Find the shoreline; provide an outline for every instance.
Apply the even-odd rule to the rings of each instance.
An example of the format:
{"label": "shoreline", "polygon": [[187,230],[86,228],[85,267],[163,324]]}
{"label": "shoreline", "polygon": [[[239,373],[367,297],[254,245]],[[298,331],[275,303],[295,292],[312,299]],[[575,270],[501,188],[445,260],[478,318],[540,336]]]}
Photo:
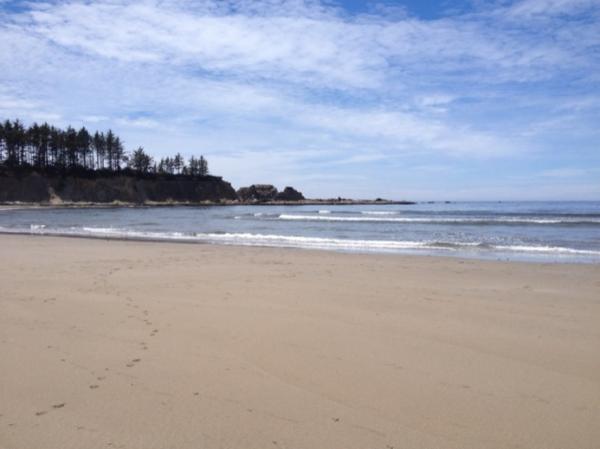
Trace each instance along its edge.
{"label": "shoreline", "polygon": [[121,446],[137,449],[168,447],[249,447],[326,447],[334,449],[389,447],[468,449],[518,447],[560,449],[567,447],[594,449],[600,437],[600,377],[598,320],[600,316],[600,265],[527,264],[432,257],[395,256],[232,246],[110,241],[0,235],[0,284],[3,290],[0,305],[0,383],[4,389],[0,408],[0,447],[55,448]]}
{"label": "shoreline", "polygon": [[550,265],[595,265],[600,266],[600,259],[568,255],[571,259],[569,260],[560,259],[560,254],[556,254],[543,259],[539,254],[509,254],[505,252],[470,254],[464,250],[458,250],[453,254],[444,251],[452,251],[447,249],[410,249],[386,250],[313,247],[286,245],[271,245],[264,243],[237,243],[212,241],[208,239],[202,240],[184,236],[176,238],[141,236],[129,236],[98,234],[53,233],[0,230],[0,236],[40,237],[45,238],[95,240],[122,242],[134,242],[158,244],[195,245],[207,245],[217,247],[230,247],[242,249],[248,248],[302,251],[324,253],[355,255],[397,257],[407,257],[441,258],[453,260],[466,261]]}
{"label": "shoreline", "polygon": [[414,205],[420,203],[409,201],[389,201],[385,200],[381,201],[371,200],[343,200],[339,201],[323,200],[279,201],[249,202],[224,200],[222,201],[186,202],[151,202],[139,203],[117,202],[106,203],[80,202],[34,203],[22,203],[16,202],[0,203],[0,207],[15,208],[120,208],[171,207],[191,207],[214,206],[291,206],[320,205],[324,206],[345,205]]}

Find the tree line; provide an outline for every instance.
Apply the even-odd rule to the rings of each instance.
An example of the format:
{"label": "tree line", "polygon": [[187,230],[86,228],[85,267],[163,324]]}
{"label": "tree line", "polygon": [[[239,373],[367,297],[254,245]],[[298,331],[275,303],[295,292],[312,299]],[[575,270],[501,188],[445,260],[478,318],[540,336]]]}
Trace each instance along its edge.
{"label": "tree line", "polygon": [[84,170],[118,172],[122,170],[129,170],[145,174],[153,173],[158,174],[205,176],[209,174],[208,163],[202,155],[198,158],[192,156],[187,162],[179,152],[173,157],[167,157],[156,161],[140,147],[130,153],[125,150],[122,140],[110,130],[103,132],[96,131],[92,134],[84,127],[78,130],[70,126],[65,129],[57,128],[46,123],[39,125],[35,123],[27,127],[18,119],[13,121],[7,120],[0,123],[0,164],[9,167],[28,167],[42,170],[57,169],[64,171]]}

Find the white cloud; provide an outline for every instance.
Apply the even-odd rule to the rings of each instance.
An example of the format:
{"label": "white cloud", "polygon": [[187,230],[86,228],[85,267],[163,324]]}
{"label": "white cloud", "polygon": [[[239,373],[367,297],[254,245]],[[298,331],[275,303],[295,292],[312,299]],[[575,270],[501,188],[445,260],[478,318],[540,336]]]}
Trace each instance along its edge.
{"label": "white cloud", "polygon": [[514,3],[508,10],[509,14],[515,16],[527,17],[536,15],[541,16],[548,16],[560,14],[565,14],[569,15],[578,14],[591,8],[597,7],[600,3],[596,0],[525,0]]}
{"label": "white cloud", "polygon": [[30,8],[18,13],[4,12],[0,26],[0,86],[0,116],[18,116],[26,120],[51,120],[58,125],[69,124],[114,127],[130,147],[141,145],[158,156],[174,151],[210,153],[213,168],[238,184],[270,177],[308,180],[306,170],[317,170],[310,179],[333,180],[324,170],[335,165],[358,182],[365,177],[353,171],[362,164],[381,163],[381,170],[398,158],[422,158],[412,166],[442,166],[436,157],[475,161],[488,158],[517,157],[528,152],[553,151],[556,129],[566,136],[576,128],[578,137],[592,134],[589,124],[600,106],[597,85],[600,63],[596,48],[600,44],[598,0],[528,0],[434,20],[420,20],[401,11],[374,11],[357,17],[315,0],[141,1],[110,0],[93,2],[73,1],[28,4]]}
{"label": "white cloud", "polygon": [[[530,39],[527,33],[513,27],[508,33],[489,25],[486,15],[465,20],[455,18],[428,21],[406,18],[392,20],[386,16],[348,18],[313,3],[280,1],[228,2],[230,14],[224,14],[219,2],[203,1],[192,11],[175,2],[111,2],[40,4],[19,19],[27,30],[60,46],[92,55],[130,63],[179,65],[189,70],[207,71],[244,78],[266,78],[311,85],[341,88],[375,88],[396,77],[406,65],[422,70],[435,70],[446,76],[465,67],[476,67],[480,70],[494,70],[507,79],[545,76],[544,68],[577,62],[577,53],[572,51],[574,37],[579,48],[598,41],[591,33],[582,37],[581,27],[557,28],[553,41]],[[514,15],[518,11],[544,10],[543,3],[553,11],[573,4],[588,4],[592,2],[559,0],[549,1],[529,0],[515,5],[506,15]],[[548,33],[547,28],[534,31]]]}

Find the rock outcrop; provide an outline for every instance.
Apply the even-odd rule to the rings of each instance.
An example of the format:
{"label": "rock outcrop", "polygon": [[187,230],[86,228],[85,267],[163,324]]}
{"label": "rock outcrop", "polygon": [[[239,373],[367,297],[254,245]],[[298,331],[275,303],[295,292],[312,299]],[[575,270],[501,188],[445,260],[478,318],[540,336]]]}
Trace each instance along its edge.
{"label": "rock outcrop", "polygon": [[275,198],[279,201],[301,201],[305,199],[302,193],[293,188],[294,187],[286,186],[283,191],[278,193]]}
{"label": "rock outcrop", "polygon": [[273,185],[267,184],[256,184],[248,187],[243,187],[237,190],[237,194],[239,201],[247,203],[261,203],[278,201],[285,202],[292,202],[304,200],[304,195],[292,187],[285,187],[284,191],[280,192]]}
{"label": "rock outcrop", "polygon": [[243,187],[237,190],[237,195],[239,200],[243,202],[262,202],[273,201],[277,197],[278,191],[273,185],[265,184],[257,184],[247,187]]}
{"label": "rock outcrop", "polygon": [[211,176],[196,177],[188,176],[136,176],[135,174],[119,173],[104,175],[96,173],[86,173],[79,175],[44,174],[33,171],[25,172],[2,169],[0,173],[0,202],[69,203],[108,203],[117,202],[141,204],[146,203],[169,203],[173,202],[190,203],[232,201],[237,199],[236,193],[230,184],[219,177]]}

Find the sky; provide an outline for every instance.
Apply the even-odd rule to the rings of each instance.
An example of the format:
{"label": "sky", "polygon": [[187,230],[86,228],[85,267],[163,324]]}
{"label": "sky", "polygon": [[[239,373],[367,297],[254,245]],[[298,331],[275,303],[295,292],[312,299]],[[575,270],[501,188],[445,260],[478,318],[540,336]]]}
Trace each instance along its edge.
{"label": "sky", "polygon": [[600,200],[600,0],[444,0],[378,1],[264,0],[64,1],[30,2],[0,0],[0,119],[20,118],[27,124],[46,121],[57,126],[86,126],[90,131],[114,129],[130,151],[140,146],[157,159],[180,151],[185,157],[202,154],[208,159],[210,170],[238,187],[255,183],[273,183],[280,189],[290,184],[311,197],[385,198],[419,200]]}

